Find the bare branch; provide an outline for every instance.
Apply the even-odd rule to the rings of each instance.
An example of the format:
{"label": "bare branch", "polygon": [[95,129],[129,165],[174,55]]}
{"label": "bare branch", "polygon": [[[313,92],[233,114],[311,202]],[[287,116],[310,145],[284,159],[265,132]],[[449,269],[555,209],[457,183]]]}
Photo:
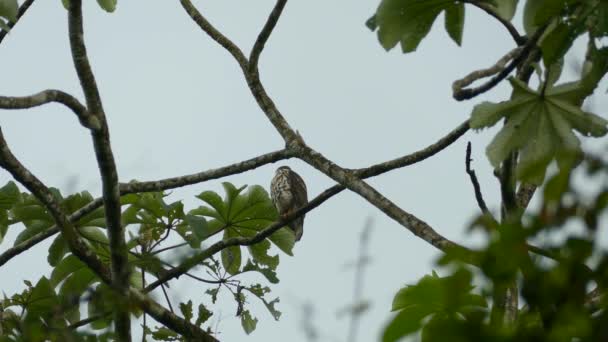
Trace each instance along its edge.
{"label": "bare branch", "polygon": [[262,30],[259,34],[253,47],[249,59],[249,68],[251,73],[257,73],[259,58],[263,50],[265,45],[278,21],[287,2],[287,0],[277,0],[275,6],[269,16]]}
{"label": "bare branch", "polygon": [[469,121],[467,120],[461,124],[445,136],[433,144],[425,148],[410,154],[392,160],[377,164],[364,168],[352,170],[357,177],[366,178],[374,176],[399,168],[414,164],[424,160],[432,156],[446,148],[466,133],[469,129]]}
{"label": "bare branch", "polygon": [[132,193],[146,192],[167,190],[195,184],[236,174],[251,170],[267,164],[294,157],[294,152],[284,149],[265,154],[246,160],[226,166],[193,174],[159,180],[155,181],[142,182],[120,183],[120,189],[121,195]]}
{"label": "bare branch", "polygon": [[354,175],[326,158],[318,152],[313,150],[308,147],[302,147],[303,151],[301,158],[309,164],[352,191],[358,194],[387,215],[409,230],[414,234],[440,250],[446,252],[457,249],[467,253],[467,249],[447,239],[438,233],[425,222],[400,208],[372,187]]}
{"label": "bare branch", "polygon": [[483,78],[489,77],[498,73],[504,70],[508,62],[514,59],[520,54],[523,49],[524,48],[520,46],[513,49],[506,54],[502,57],[492,66],[488,68],[484,69],[476,70],[470,73],[461,79],[454,81],[452,85],[453,93],[453,97],[458,97],[462,92],[467,90],[462,89],[468,86],[474,82]]}
{"label": "bare branch", "polygon": [[96,117],[90,114],[85,107],[76,98],[69,94],[59,90],[49,89],[29,96],[21,97],[12,97],[0,96],[0,109],[26,109],[39,106],[53,102],[62,104],[74,112],[77,116],[81,124],[87,128],[95,130],[100,128],[100,124]]}
{"label": "bare branch", "polygon": [[525,61],[530,53],[536,48],[536,44],[541,35],[545,32],[547,25],[543,25],[545,26],[538,28],[534,34],[526,43],[516,56],[512,60],[510,64],[501,70],[498,74],[482,85],[476,88],[472,88],[458,89],[455,85],[454,87],[453,98],[459,101],[470,99],[483,93],[491,89],[504,79],[517,67]]}
{"label": "bare branch", "polygon": [[[34,0],[25,0],[19,8],[15,22],[9,22],[8,24],[9,28],[13,28],[30,7],[33,4]],[[0,30],[0,45],[2,42],[9,32],[9,31],[4,30]]]}
{"label": "bare branch", "polygon": [[465,162],[466,168],[466,172],[469,176],[472,184],[474,188],[475,197],[479,207],[483,214],[492,217],[492,215],[489,211],[484,200],[481,192],[481,188],[477,178],[475,172],[471,167],[471,144],[472,143],[468,142],[466,152]]}
{"label": "bare branch", "polygon": [[208,35],[231,54],[235,59],[243,71],[247,73],[248,66],[248,62],[246,57],[237,45],[219,31],[201,14],[191,2],[190,0],[180,0],[181,5],[196,24]]}
{"label": "bare branch", "polygon": [[[112,280],[121,297],[127,300],[129,285],[129,270],[127,256],[127,248],[124,236],[124,228],[121,223],[121,215],[120,194],[117,171],[110,143],[109,131],[97,85],[88,58],[84,41],[82,10],[82,0],[73,0],[69,1],[68,18],[69,39],[72,57],[86,100],[88,110],[100,120],[101,129],[92,131],[93,143],[102,182],[102,190],[107,228],[110,245]],[[128,307],[125,300],[125,305],[117,308],[114,320],[118,341],[131,341],[130,326],[130,316]]]}
{"label": "bare branch", "polygon": [[500,22],[507,30],[517,45],[524,45],[526,42],[526,38],[520,35],[517,29],[513,26],[511,22],[501,17],[494,9],[490,4],[486,3],[482,3],[477,0],[463,0],[463,2],[469,3],[481,9]]}

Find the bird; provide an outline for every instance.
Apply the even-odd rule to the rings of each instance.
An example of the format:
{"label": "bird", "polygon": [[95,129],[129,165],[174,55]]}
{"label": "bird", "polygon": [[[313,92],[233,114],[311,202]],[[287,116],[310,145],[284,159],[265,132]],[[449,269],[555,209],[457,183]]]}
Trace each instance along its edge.
{"label": "bird", "polygon": [[[287,166],[280,166],[276,171],[274,176],[271,181],[271,199],[281,218],[304,206],[308,203],[307,190],[304,180],[295,172]],[[291,222],[289,226],[294,232],[296,241],[300,240],[303,234],[304,214]]]}

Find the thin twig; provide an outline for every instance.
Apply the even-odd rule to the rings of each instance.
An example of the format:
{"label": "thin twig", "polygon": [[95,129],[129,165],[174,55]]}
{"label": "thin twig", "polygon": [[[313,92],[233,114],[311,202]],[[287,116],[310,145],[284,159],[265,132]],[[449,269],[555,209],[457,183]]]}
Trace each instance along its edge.
{"label": "thin twig", "polygon": [[162,288],[163,295],[169,307],[170,312],[174,313],[174,311],[170,300],[166,291],[166,289],[164,284],[161,284],[161,290]]}
{"label": "thin twig", "polygon": [[475,171],[471,167],[471,144],[469,141],[467,144],[465,163],[466,167],[466,172],[469,176],[474,189],[475,197],[479,207],[483,214],[492,217],[492,215],[489,211],[485,202],[482,194],[480,185],[476,176]]}
{"label": "thin twig", "polygon": [[460,89],[460,91],[455,91],[453,94],[454,99],[460,101],[473,98],[491,89],[504,79],[517,67],[526,60],[531,51],[535,49],[538,40],[544,32],[547,26],[546,25],[536,30],[534,34],[526,43],[521,50],[508,66],[503,69],[495,76],[485,83],[478,87],[474,88],[470,88]]}
{"label": "thin twig", "polygon": [[502,57],[492,66],[488,68],[484,69],[476,70],[470,73],[464,77],[458,80],[454,81],[452,85],[453,95],[455,97],[459,96],[463,89],[476,81],[496,74],[504,70],[508,62],[512,60],[518,56],[524,48],[522,47],[516,47],[510,51]]}
{"label": "thin twig", "polygon": [[[8,22],[8,27],[12,29],[23,16],[30,7],[33,4],[34,0],[27,0],[23,2],[23,3],[19,8],[16,18],[17,19],[13,22]],[[2,42],[9,32],[9,31],[4,30],[0,30],[0,45]]]}
{"label": "thin twig", "polygon": [[84,326],[101,319],[105,318],[113,313],[109,311],[108,312],[102,313],[97,315],[91,316],[85,319],[83,319],[74,323],[70,324],[67,328],[73,330],[78,328]]}
{"label": "thin twig", "polygon": [[259,58],[264,48],[265,44],[268,40],[279,19],[284,8],[288,0],[277,0],[275,6],[271,12],[263,28],[260,32],[255,42],[249,57],[249,71],[253,73],[258,73],[258,68]]}
{"label": "thin twig", "polygon": [[236,60],[243,71],[246,72],[248,68],[248,61],[247,59],[239,47],[214,27],[196,8],[191,2],[190,0],[180,0],[181,5],[188,14],[198,26],[214,40],[231,54]]}

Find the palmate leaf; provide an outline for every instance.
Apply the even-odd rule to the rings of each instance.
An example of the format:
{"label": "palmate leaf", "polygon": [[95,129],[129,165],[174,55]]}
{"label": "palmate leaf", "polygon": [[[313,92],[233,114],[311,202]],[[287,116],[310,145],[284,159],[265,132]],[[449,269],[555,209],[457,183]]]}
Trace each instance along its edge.
{"label": "palmate leaf", "polygon": [[[585,136],[602,136],[606,134],[608,121],[594,114],[585,112],[578,106],[584,97],[591,93],[599,80],[591,71],[586,78],[576,83],[550,87],[543,94],[529,88],[522,82],[512,78],[510,81],[514,89],[512,99],[499,103],[485,102],[475,107],[471,115],[470,126],[475,129],[494,126],[501,118],[507,118],[506,124],[487,147],[486,152],[491,164],[496,168],[511,152],[520,151],[520,156],[517,172],[518,178],[539,185],[543,182],[547,166],[553,160],[557,160],[560,167],[571,166],[566,161],[581,153],[579,139],[574,135],[573,129]],[[595,84],[591,85],[588,78],[594,78]]]}
{"label": "palmate leaf", "polygon": [[[403,53],[408,53],[416,50],[420,43],[427,35],[436,19],[441,13],[445,11],[445,29],[453,41],[460,46],[462,42],[465,14],[465,7],[464,2],[447,0],[382,0],[375,14],[365,24],[374,32],[378,27],[378,39],[383,47],[388,51],[400,42]],[[500,1],[482,0],[478,2],[491,7],[501,16],[507,20],[512,18],[518,0],[506,0]]]}
{"label": "palmate leaf", "polygon": [[404,53],[415,51],[422,40],[426,37],[438,15],[442,12],[446,10],[446,29],[452,39],[460,46],[464,21],[464,4],[460,2],[441,0],[383,0],[380,4],[374,17],[368,21],[368,25],[373,31],[377,26],[378,30],[378,37],[381,44],[386,50],[390,50],[400,42]]}
{"label": "palmate leaf", "polygon": [[[206,191],[196,196],[208,205],[191,210],[187,215],[198,217],[204,217],[208,219],[204,228],[201,228],[200,236],[202,240],[222,231],[224,240],[236,237],[251,237],[277,220],[278,214],[265,189],[258,185],[247,187],[245,186],[238,188],[226,181],[223,185],[226,194],[223,199],[213,191]],[[278,255],[270,256],[268,252],[271,242],[288,255],[292,255],[292,250],[294,243],[294,235],[290,230],[281,228],[268,238],[257,244],[247,247],[254,261],[259,264],[268,266],[271,270],[275,270],[279,262]],[[240,246],[233,246],[221,251],[221,258],[224,268],[231,274],[237,274],[241,268],[243,258]]]}

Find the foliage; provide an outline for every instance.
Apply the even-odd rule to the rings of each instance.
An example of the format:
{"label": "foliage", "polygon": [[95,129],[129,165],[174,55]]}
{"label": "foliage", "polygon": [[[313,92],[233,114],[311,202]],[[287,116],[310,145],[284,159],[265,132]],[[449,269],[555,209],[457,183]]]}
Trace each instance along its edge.
{"label": "foliage", "polygon": [[[277,213],[267,193],[261,186],[237,187],[229,183],[223,183],[226,194],[224,199],[214,192],[206,191],[196,196],[207,204],[186,212],[181,201],[166,203],[167,194],[158,192],[125,195],[121,199],[123,224],[133,233],[128,243],[132,286],[141,289],[145,287],[144,276],[157,278],[172,268],[168,257],[160,257],[158,252],[163,249],[169,236],[180,237],[186,246],[180,253],[197,253],[205,249],[201,246],[221,232],[223,240],[238,237],[250,237],[262,230],[277,219]],[[4,309],[0,327],[9,340],[25,339],[29,341],[38,341],[50,336],[76,336],[70,325],[82,320],[81,303],[86,303],[86,317],[98,317],[90,324],[93,329],[107,329],[112,321],[109,313],[116,305],[130,305],[116,301],[113,291],[98,278],[81,260],[71,253],[61,233],[55,237],[49,248],[47,261],[52,268],[51,276],[42,278],[22,292],[0,302],[0,306]],[[211,282],[215,284],[207,288],[214,304],[221,288],[233,293],[244,330],[249,334],[256,328],[257,320],[246,307],[247,299],[245,292],[257,298],[266,306],[273,318],[279,319],[280,313],[275,306],[280,299],[267,300],[271,288],[257,283],[245,285],[237,278],[240,274],[257,271],[273,284],[279,282],[276,272],[279,261],[279,255],[269,255],[271,243],[291,256],[295,237],[291,230],[281,228],[267,239],[247,247],[251,256],[243,266],[241,262],[241,246],[231,247],[233,260],[222,254],[222,264],[211,257],[200,264],[215,278]],[[7,229],[20,223],[25,227],[18,235],[14,244],[18,245],[30,238],[51,228],[54,222],[47,209],[32,195],[21,192],[14,182],[9,182],[0,189],[0,237],[6,234]],[[109,265],[110,253],[103,208],[99,208],[74,222],[77,230],[86,243],[103,261]],[[56,189],[51,191],[67,214],[72,214],[95,200],[87,191],[65,197]],[[198,307],[198,317],[194,320],[192,301],[178,304],[184,317],[199,326],[205,324],[213,313],[202,302]],[[166,327],[146,330],[157,340],[181,340],[180,336]],[[142,313],[133,306],[130,311],[138,317]]]}
{"label": "foliage", "polygon": [[[596,341],[606,339],[605,290],[608,256],[595,242],[600,221],[608,205],[608,165],[604,159],[585,156],[577,132],[584,137],[598,137],[606,135],[608,120],[582,109],[585,99],[594,93],[600,81],[608,71],[608,47],[600,47],[599,38],[608,37],[608,0],[527,0],[523,8],[524,27],[528,37],[541,33],[537,45],[538,58],[531,58],[518,68],[535,68],[539,79],[537,90],[531,89],[525,72],[509,79],[512,89],[511,99],[497,103],[483,102],[475,106],[470,118],[470,127],[476,129],[492,127],[500,121],[505,123],[486,150],[488,159],[500,174],[507,168],[515,167],[514,180],[501,179],[502,187],[514,190],[517,183],[542,186],[542,202],[538,210],[525,212],[520,208],[513,211],[503,211],[503,221],[497,222],[488,212],[478,217],[472,226],[487,233],[487,244],[474,253],[473,263],[478,269],[462,263],[465,258],[460,250],[445,254],[438,263],[448,268],[449,275],[440,278],[436,273],[398,291],[393,302],[393,310],[398,312],[384,329],[383,341],[393,341],[418,332],[422,341]],[[414,52],[441,11],[445,12],[446,29],[454,41],[460,46],[466,2],[501,17],[508,29],[518,1],[442,1],[382,0],[377,11],[367,24],[374,31],[377,27],[380,44],[388,51],[400,42],[403,52]],[[579,81],[559,83],[565,54],[571,49],[574,40],[584,35],[588,41],[585,62]],[[601,186],[590,198],[588,194],[577,190],[572,181],[574,170],[582,160],[585,166],[587,178],[599,179]],[[507,319],[505,301],[508,289],[520,289],[513,296],[524,303]],[[549,236],[561,236],[561,243],[549,243],[542,240]],[[557,162],[558,172],[547,172],[553,160]],[[573,225],[583,233],[571,233]],[[473,283],[482,285],[473,293]],[[531,241],[540,242],[540,246],[532,246]],[[547,173],[553,173],[549,180],[545,179]]]}
{"label": "foliage", "polygon": [[[439,260],[441,266],[453,265],[453,274],[440,278],[435,274],[422,278],[418,284],[400,289],[393,302],[393,311],[400,311],[385,328],[383,341],[395,341],[400,337],[420,331],[424,341],[600,341],[606,336],[606,299],[602,294],[608,280],[608,255],[596,245],[599,221],[606,216],[608,204],[608,162],[591,158],[585,161],[587,175],[603,179],[600,189],[589,198],[572,186],[572,174],[567,171],[560,172],[550,178],[543,190],[541,208],[527,215],[520,225],[497,225],[481,215],[473,224],[473,228],[480,228],[489,235],[488,244],[477,251],[480,272],[473,273],[461,264],[461,255],[448,253]],[[517,318],[511,325],[501,327],[491,320],[491,309],[485,307],[484,303],[492,301],[492,292],[515,279],[519,279],[522,299],[525,304],[518,309]],[[545,242],[539,246],[549,258],[529,256],[528,240],[540,241],[549,235],[561,235],[563,242]],[[484,284],[478,295],[471,293],[473,274],[477,275],[476,283]],[[565,228],[574,226],[584,229],[578,233],[566,233]]]}

